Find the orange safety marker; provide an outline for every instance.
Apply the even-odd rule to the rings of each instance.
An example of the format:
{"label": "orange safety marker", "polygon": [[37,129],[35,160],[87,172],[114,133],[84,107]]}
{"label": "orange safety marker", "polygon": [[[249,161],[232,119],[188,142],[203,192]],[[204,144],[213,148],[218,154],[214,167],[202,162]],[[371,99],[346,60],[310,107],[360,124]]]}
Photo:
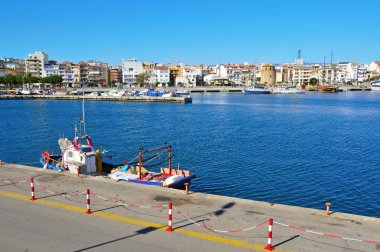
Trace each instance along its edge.
{"label": "orange safety marker", "polygon": [[271,251],[275,249],[276,248],[272,247],[272,231],[273,223],[273,219],[269,219],[268,235],[268,244],[264,249]]}
{"label": "orange safety marker", "polygon": [[185,187],[185,191],[187,195],[189,191],[189,183],[184,183]]}
{"label": "orange safety marker", "polygon": [[87,214],[91,214],[92,212],[90,209],[90,189],[87,189],[86,194],[86,201],[87,209],[85,213]]}
{"label": "orange safety marker", "polygon": [[326,215],[329,216],[330,214],[330,207],[331,203],[330,202],[326,202]]}
{"label": "orange safety marker", "polygon": [[35,201],[36,199],[34,195],[34,179],[32,178],[30,178],[31,188],[31,196],[30,200]]}
{"label": "orange safety marker", "polygon": [[173,232],[172,223],[172,203],[169,203],[168,206],[168,226],[166,230],[166,231],[171,232]]}

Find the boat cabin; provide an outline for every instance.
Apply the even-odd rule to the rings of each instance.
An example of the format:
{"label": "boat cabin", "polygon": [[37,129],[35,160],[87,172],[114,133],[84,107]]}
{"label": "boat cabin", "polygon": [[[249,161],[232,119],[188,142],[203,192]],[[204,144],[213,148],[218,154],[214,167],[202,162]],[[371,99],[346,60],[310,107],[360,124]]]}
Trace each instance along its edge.
{"label": "boat cabin", "polygon": [[[88,135],[85,135],[81,137],[76,137],[73,141],[73,143],[67,147],[63,153],[62,160],[63,165],[67,167],[71,173],[90,174],[97,172],[96,161],[96,152],[94,151],[92,141]],[[82,143],[85,140],[87,140],[87,144]]]}

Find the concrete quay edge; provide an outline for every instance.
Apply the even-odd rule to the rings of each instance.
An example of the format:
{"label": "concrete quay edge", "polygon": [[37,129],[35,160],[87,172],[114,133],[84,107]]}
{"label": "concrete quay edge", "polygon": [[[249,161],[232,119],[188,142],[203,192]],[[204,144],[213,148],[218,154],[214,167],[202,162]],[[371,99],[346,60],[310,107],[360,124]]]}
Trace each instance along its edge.
{"label": "concrete quay edge", "polygon": [[[182,198],[183,197],[194,200],[200,200],[207,205],[205,202],[211,201],[226,202],[232,202],[239,205],[252,206],[258,207],[262,209],[266,209],[269,211],[265,215],[271,215],[271,213],[276,213],[276,215],[282,212],[286,215],[289,213],[294,213],[319,217],[325,217],[328,219],[337,219],[360,222],[364,221],[376,224],[380,224],[380,218],[339,212],[333,212],[330,216],[326,216],[326,211],[322,210],[297,206],[273,203],[269,202],[259,201],[226,196],[210,194],[199,192],[190,191],[188,195],[185,195],[183,191],[161,187],[151,186],[147,186],[133,183],[123,182],[119,182],[100,176],[94,176],[80,175],[80,178],[98,183],[104,183],[119,186],[125,186],[151,192],[164,193],[175,201],[177,197]],[[4,163],[0,166],[0,172],[2,168],[17,169],[38,173],[58,174],[75,179],[77,178],[77,174],[65,173],[59,173],[55,171],[47,170],[37,167],[18,164]]]}

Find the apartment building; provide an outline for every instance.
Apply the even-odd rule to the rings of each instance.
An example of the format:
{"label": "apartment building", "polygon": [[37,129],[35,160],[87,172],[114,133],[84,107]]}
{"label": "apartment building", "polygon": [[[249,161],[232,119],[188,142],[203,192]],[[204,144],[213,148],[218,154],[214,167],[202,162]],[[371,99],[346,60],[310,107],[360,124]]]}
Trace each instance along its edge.
{"label": "apartment building", "polygon": [[255,69],[255,66],[253,65],[248,64],[248,62],[246,62],[242,64],[225,64],[223,65],[225,68],[227,72],[227,77],[230,82],[237,84],[243,84],[250,85],[252,82]]}
{"label": "apartment building", "polygon": [[292,67],[292,75],[291,73],[293,85],[297,85],[297,86],[310,84],[309,83],[311,78],[311,74],[313,69],[311,66],[305,65],[297,65],[297,64]]}
{"label": "apartment building", "polygon": [[122,79],[123,83],[126,83],[131,84],[136,82],[136,77],[140,74],[144,72],[143,65],[143,63],[142,62],[137,60],[138,59],[129,59],[126,61],[122,61]]}
{"label": "apartment building", "polygon": [[155,85],[157,84],[161,85],[165,85],[169,84],[170,80],[170,70],[168,66],[159,66],[155,65],[157,66],[151,66],[144,69],[148,76],[148,83],[151,84]]}
{"label": "apartment building", "polygon": [[188,84],[186,85],[194,87],[197,85],[198,80],[199,80],[203,77],[202,74],[202,69],[198,68],[194,66],[192,67],[184,67],[184,77],[188,80]]}
{"label": "apartment building", "polygon": [[369,64],[368,68],[369,74],[369,78],[376,77],[374,76],[379,76],[380,74],[380,61],[373,61]]}
{"label": "apartment building", "polygon": [[43,77],[44,73],[44,67],[48,62],[48,54],[41,51],[37,51],[33,54],[29,54],[27,59],[26,57],[25,62],[25,73],[37,77]]}
{"label": "apartment building", "polygon": [[108,70],[108,83],[122,83],[122,68],[119,66],[110,66]]}
{"label": "apartment building", "polygon": [[367,68],[368,70],[368,65],[364,64],[352,63],[348,63],[347,66],[347,76],[346,80],[350,82],[356,82],[357,84],[360,82],[364,82],[364,81],[368,80],[368,73]]}

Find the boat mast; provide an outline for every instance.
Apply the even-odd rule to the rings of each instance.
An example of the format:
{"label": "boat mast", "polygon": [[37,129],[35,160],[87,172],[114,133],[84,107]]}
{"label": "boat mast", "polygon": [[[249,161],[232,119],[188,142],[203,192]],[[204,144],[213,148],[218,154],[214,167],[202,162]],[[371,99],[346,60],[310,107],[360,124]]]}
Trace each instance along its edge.
{"label": "boat mast", "polygon": [[326,74],[326,70],[325,66],[326,62],[325,63],[326,59],[326,56],[324,56],[324,60],[323,71],[322,86],[325,85],[325,84],[326,79],[325,81]]}
{"label": "boat mast", "polygon": [[83,128],[84,134],[86,134],[85,123],[85,113],[84,98],[84,94],[85,92],[84,85],[83,83],[82,98],[82,112]]}
{"label": "boat mast", "polygon": [[333,51],[331,51],[330,62],[330,68],[331,68],[329,77],[330,79],[330,85],[332,85],[333,80],[332,76],[333,72]]}
{"label": "boat mast", "polygon": [[298,82],[298,86],[301,86],[301,72],[300,68],[301,54],[301,50],[298,50],[298,59],[297,63],[298,71],[298,77],[299,81]]}

